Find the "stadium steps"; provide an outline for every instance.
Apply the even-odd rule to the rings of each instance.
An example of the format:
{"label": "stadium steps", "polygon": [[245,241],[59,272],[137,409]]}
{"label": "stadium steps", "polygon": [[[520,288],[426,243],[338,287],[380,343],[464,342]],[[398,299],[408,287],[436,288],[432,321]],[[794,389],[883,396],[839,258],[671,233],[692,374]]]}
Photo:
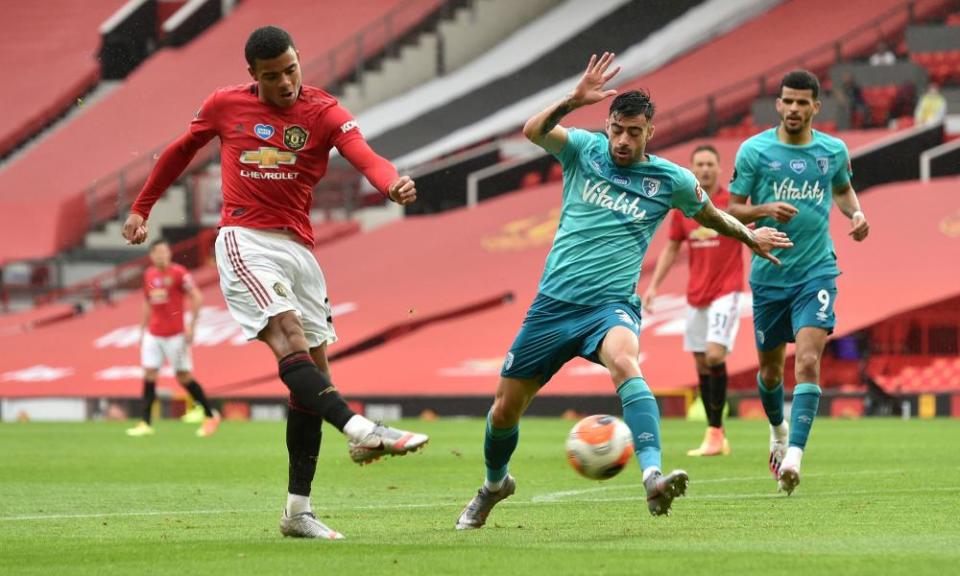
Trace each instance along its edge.
{"label": "stadium steps", "polygon": [[513,0],[478,0],[457,8],[401,48],[396,56],[373,62],[376,68],[365,72],[360,79],[346,84],[338,95],[340,100],[349,110],[356,113],[408,90],[437,76],[438,71],[449,72],[459,68],[527,23],[558,4],[561,0],[526,0],[520,3]]}
{"label": "stadium steps", "polygon": [[679,0],[675,2],[627,2],[523,67],[433,108],[406,122],[372,138],[373,147],[388,157],[396,158],[436,141],[458,129],[469,125],[495,113],[513,102],[536,93],[582,71],[585,55],[599,50],[622,51],[639,42],[691,8],[700,4],[703,0]]}
{"label": "stadium steps", "polygon": [[[161,230],[166,226],[178,226],[183,225],[186,219],[186,189],[182,186],[172,186],[157,202],[151,212],[149,222],[152,232],[150,237],[158,237]],[[127,245],[121,234],[123,223],[122,218],[106,222],[102,229],[90,231],[86,236],[84,244],[87,249],[104,249],[137,252],[138,247]]]}
{"label": "stadium steps", "polygon": [[[63,253],[60,259],[60,278],[62,285],[68,286],[77,284],[106,273],[118,265],[143,256],[149,251],[147,245],[128,245],[122,237],[123,220],[118,219],[109,221],[98,229],[89,231],[82,246]],[[152,210],[150,219],[151,239],[162,237],[164,226],[182,226],[185,220],[187,204],[186,199],[186,190],[181,186],[173,186],[157,203]]]}

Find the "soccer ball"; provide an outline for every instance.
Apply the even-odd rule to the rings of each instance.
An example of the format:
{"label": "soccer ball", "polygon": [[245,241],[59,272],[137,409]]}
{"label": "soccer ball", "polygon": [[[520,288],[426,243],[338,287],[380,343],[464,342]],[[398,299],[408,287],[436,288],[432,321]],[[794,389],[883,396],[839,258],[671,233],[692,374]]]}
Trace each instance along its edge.
{"label": "soccer ball", "polygon": [[633,444],[631,431],[623,421],[611,415],[593,415],[580,420],[570,432],[566,442],[566,453],[569,462],[576,471],[587,478],[599,480],[615,477],[627,464],[633,455]]}

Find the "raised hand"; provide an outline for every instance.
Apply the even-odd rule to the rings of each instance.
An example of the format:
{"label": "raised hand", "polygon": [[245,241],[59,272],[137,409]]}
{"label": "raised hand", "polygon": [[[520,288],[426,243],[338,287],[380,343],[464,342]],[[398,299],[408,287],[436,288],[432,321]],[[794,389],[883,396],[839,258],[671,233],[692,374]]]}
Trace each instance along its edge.
{"label": "raised hand", "polygon": [[792,248],[793,244],[785,233],[770,227],[763,227],[755,230],[753,234],[755,243],[752,247],[753,252],[759,256],[768,260],[779,266],[781,261],[770,253],[775,249]]}
{"label": "raised hand", "polygon": [[415,182],[408,176],[401,176],[390,185],[388,189],[388,194],[391,200],[402,205],[407,205],[413,203],[416,199],[416,193]]}
{"label": "raised hand", "polygon": [[617,94],[615,89],[604,90],[604,85],[619,73],[620,69],[619,65],[611,71],[607,72],[615,55],[609,52],[604,52],[598,60],[596,53],[592,55],[585,72],[571,95],[575,105],[580,106],[594,104]]}

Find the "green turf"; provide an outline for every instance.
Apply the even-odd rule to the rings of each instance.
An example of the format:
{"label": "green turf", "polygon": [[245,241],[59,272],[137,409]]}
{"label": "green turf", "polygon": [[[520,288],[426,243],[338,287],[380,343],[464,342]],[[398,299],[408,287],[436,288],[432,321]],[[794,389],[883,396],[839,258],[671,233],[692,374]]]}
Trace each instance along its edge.
{"label": "green turf", "polygon": [[161,421],[155,438],[125,438],[122,423],[0,425],[0,574],[372,574],[771,574],[954,574],[960,560],[960,422],[901,420],[817,421],[804,463],[803,482],[791,498],[778,494],[766,470],[767,424],[756,421],[732,421],[727,424],[734,455],[717,459],[688,459],[683,452],[698,443],[703,425],[678,421],[664,421],[665,466],[686,468],[692,479],[687,498],[676,501],[672,517],[649,517],[635,466],[609,482],[597,483],[578,478],[563,458],[563,441],[571,422],[530,418],[521,424],[521,442],[510,471],[518,478],[518,494],[495,509],[486,528],[466,533],[452,530],[457,514],[479,485],[482,472],[481,420],[449,420],[403,423],[433,436],[426,452],[359,468],[348,460],[343,439],[328,427],[313,497],[318,516],[348,537],[339,543],[282,539],[276,527],[285,496],[286,460],[283,423],[225,423],[217,436],[198,440],[189,425]]}

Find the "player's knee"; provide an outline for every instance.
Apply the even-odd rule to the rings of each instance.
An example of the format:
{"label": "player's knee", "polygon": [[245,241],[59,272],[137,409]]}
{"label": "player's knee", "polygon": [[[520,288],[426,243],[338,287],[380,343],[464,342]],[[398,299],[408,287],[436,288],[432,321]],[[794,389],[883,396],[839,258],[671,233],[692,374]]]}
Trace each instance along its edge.
{"label": "player's knee", "polygon": [[192,381],[192,374],[189,372],[185,372],[181,371],[176,373],[176,378],[178,382],[182,385],[186,386],[188,384]]}
{"label": "player's knee", "polygon": [[760,377],[765,387],[769,389],[776,388],[783,380],[783,367],[778,365],[776,366],[762,366],[760,370]]}
{"label": "player's knee", "polygon": [[519,423],[520,418],[522,414],[522,407],[515,402],[508,402],[503,396],[495,399],[494,404],[490,411],[490,420],[493,427],[502,429],[511,428]]}
{"label": "player's knee", "polygon": [[611,366],[608,367],[615,382],[619,383],[625,380],[639,375],[640,372],[638,359],[632,354],[621,353],[614,356],[611,362]]}
{"label": "player's knee", "polygon": [[286,312],[269,319],[267,326],[259,333],[259,339],[265,342],[271,348],[278,359],[283,358],[293,353],[308,350],[307,342],[301,322],[294,312]]}
{"label": "player's knee", "polygon": [[144,379],[150,381],[156,381],[158,377],[158,370],[154,369],[145,369],[144,372]]}
{"label": "player's knee", "polygon": [[708,350],[705,355],[705,360],[707,367],[717,366],[725,362],[726,353],[725,350]]}
{"label": "player's knee", "polygon": [[817,378],[819,374],[820,358],[820,354],[815,351],[805,351],[798,354],[796,358],[796,373],[799,380],[807,381]]}

